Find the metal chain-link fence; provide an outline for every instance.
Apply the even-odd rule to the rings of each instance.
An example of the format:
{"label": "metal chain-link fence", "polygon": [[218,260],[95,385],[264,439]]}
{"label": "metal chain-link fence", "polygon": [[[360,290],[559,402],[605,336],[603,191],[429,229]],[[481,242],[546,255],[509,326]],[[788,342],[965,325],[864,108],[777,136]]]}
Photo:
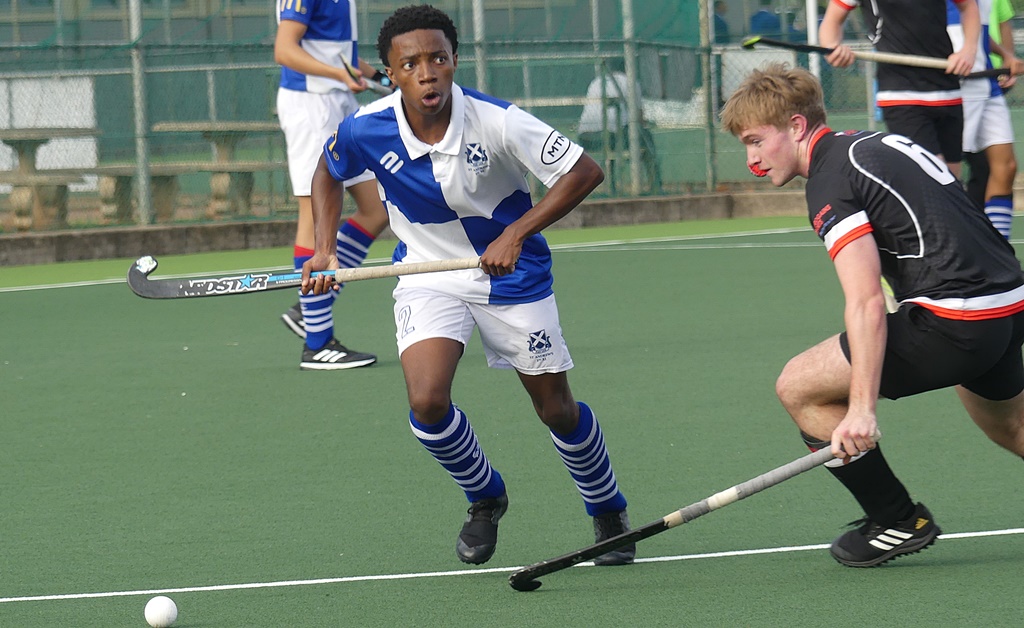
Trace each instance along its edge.
{"label": "metal chain-link fence", "polygon": [[[293,216],[296,210],[286,172],[284,141],[274,111],[279,70],[273,60],[274,9],[251,0],[0,0],[0,226],[5,231],[77,226],[208,220],[248,220]],[[760,0],[726,0],[725,27],[717,30],[710,0],[683,2],[676,0],[443,0],[433,3],[453,17],[460,34],[458,82],[518,104],[582,144],[604,167],[608,176],[595,195],[613,197],[712,191],[751,184],[739,143],[719,130],[716,111],[748,71],[770,59],[811,66],[809,56],[784,50],[741,48]],[[862,62],[840,71],[818,63],[833,128],[878,128],[872,103],[873,66]],[[360,56],[377,67],[376,34],[384,19],[407,0],[359,1]],[[785,26],[780,38],[806,38],[805,0],[777,0],[773,9]],[[851,20],[847,41],[861,41],[857,20]],[[1010,92],[1012,105],[1022,96]]]}

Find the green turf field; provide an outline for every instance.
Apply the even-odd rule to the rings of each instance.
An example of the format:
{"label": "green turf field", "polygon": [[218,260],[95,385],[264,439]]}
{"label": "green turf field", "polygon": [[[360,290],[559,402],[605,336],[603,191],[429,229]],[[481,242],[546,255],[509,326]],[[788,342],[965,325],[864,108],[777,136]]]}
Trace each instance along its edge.
{"label": "green turf field", "polygon": [[[410,434],[402,373],[395,352],[389,279],[348,284],[335,310],[342,342],[380,355],[378,365],[346,372],[299,372],[300,343],[277,318],[295,299],[288,291],[208,299],[147,301],[134,296],[121,281],[130,259],[0,270],[1,505],[0,626],[145,626],[142,607],[158,591],[176,600],[182,627],[457,626],[1019,626],[1024,553],[1020,498],[1021,461],[988,443],[948,390],[880,406],[887,457],[913,494],[929,506],[947,535],[928,551],[868,571],[844,568],[823,548],[860,514],[854,502],[822,468],[639,544],[638,565],[610,568],[578,567],[547,576],[536,593],[515,593],[506,583],[512,569],[592,544],[592,529],[575,489],[513,373],[488,369],[479,343],[469,345],[452,396],[472,421],[482,445],[507,482],[511,502],[495,557],[482,568],[470,568],[454,558],[455,537],[467,508],[463,495]],[[799,218],[784,218],[550,232],[562,323],[577,366],[569,376],[576,397],[589,403],[599,416],[634,525],[641,525],[807,453],[773,393],[774,380],[788,358],[841,328],[841,294],[824,248]],[[160,274],[280,267],[288,263],[291,251],[276,250],[161,258]],[[373,248],[371,258],[386,258],[391,242]]]}

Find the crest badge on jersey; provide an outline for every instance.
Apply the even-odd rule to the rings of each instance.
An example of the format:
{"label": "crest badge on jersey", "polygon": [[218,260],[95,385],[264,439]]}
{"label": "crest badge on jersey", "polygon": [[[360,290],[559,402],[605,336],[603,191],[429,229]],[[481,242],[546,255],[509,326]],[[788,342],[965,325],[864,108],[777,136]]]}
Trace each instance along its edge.
{"label": "crest badge on jersey", "polygon": [[479,175],[484,173],[489,169],[490,165],[486,151],[480,143],[468,143],[465,147],[466,160],[470,172]]}

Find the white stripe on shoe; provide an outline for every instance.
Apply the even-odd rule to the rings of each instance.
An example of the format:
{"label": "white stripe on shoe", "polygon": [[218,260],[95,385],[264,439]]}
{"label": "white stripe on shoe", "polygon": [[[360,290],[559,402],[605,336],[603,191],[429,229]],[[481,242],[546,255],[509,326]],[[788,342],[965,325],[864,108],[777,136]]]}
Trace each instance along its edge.
{"label": "white stripe on shoe", "polygon": [[888,551],[897,547],[909,539],[913,537],[913,534],[898,530],[892,529],[887,529],[874,539],[870,540],[869,544],[883,551]]}

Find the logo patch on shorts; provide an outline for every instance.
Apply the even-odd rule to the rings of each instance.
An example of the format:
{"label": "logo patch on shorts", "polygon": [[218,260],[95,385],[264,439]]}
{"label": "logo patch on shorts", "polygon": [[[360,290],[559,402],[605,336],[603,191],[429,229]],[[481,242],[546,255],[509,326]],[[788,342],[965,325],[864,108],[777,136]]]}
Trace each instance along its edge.
{"label": "logo patch on shorts", "polygon": [[552,343],[545,330],[539,330],[541,331],[531,332],[529,336],[529,351],[535,355],[549,351],[552,347]]}

